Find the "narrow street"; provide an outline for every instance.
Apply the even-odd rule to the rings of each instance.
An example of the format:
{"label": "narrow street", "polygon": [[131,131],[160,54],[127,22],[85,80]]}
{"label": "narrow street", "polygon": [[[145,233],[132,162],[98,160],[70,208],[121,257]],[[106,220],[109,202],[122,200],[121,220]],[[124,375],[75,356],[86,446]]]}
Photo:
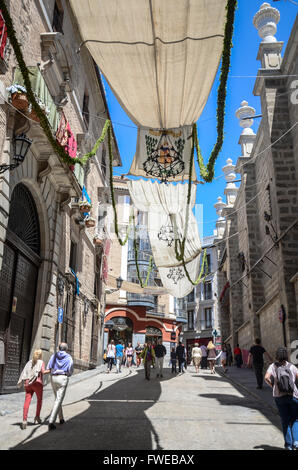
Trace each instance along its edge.
{"label": "narrow street", "polygon": [[27,429],[22,431],[20,425],[22,418],[23,393],[2,397],[0,401],[0,409],[4,409],[5,397],[11,404],[6,403],[8,414],[0,417],[1,432],[0,439],[0,449],[35,450],[76,450],[222,450],[283,449],[283,441],[279,418],[271,407],[217,373],[211,376],[208,370],[202,370],[198,376],[190,366],[184,375],[173,376],[167,368],[162,379],[156,379],[154,369],[150,383],[145,380],[143,369],[124,369],[120,376],[113,371],[107,375],[101,366],[100,370],[88,371],[73,377],[67,390],[63,408],[66,424],[58,425],[55,431],[48,432],[47,420],[53,401],[50,385],[45,387],[44,400],[41,416],[45,422],[41,425],[33,425],[36,402],[34,398],[29,410],[28,425]]}

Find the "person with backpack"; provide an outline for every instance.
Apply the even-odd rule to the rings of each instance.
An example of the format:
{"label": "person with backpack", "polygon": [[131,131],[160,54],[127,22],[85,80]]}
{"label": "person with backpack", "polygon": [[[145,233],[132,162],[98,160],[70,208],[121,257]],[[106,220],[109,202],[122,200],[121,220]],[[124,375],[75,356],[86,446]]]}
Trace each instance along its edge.
{"label": "person with backpack", "polygon": [[265,380],[268,385],[272,387],[273,391],[273,395],[281,420],[285,443],[284,444],[286,450],[298,450],[298,379],[298,370],[292,363],[288,362],[288,356],[286,348],[282,347],[278,347],[276,354],[276,361],[270,365],[265,375]]}

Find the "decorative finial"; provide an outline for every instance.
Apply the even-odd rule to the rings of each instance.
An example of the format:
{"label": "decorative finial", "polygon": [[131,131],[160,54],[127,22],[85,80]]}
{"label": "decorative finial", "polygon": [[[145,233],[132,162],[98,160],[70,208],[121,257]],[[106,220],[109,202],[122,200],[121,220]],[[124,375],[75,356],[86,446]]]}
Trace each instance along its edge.
{"label": "decorative finial", "polygon": [[277,30],[277,24],[280,19],[280,15],[279,11],[268,3],[263,3],[260,8],[258,12],[254,15],[253,22],[254,26],[258,31],[259,36],[263,39],[262,42],[265,43],[270,43],[278,41],[274,36]]}
{"label": "decorative finial", "polygon": [[253,119],[247,119],[248,117],[252,117],[254,116],[256,112],[255,108],[248,106],[248,102],[244,100],[244,101],[241,102],[241,107],[236,110],[235,114],[236,116],[239,120],[239,125],[243,128],[242,135],[245,135],[254,134],[253,130],[249,128],[253,125]]}

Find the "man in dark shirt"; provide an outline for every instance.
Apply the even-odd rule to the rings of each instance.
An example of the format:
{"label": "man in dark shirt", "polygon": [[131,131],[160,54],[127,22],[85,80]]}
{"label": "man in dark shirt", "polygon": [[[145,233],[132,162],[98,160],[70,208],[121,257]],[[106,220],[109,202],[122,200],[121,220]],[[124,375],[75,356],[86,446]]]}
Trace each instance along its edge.
{"label": "man in dark shirt", "polygon": [[162,344],[162,340],[158,338],[158,342],[154,349],[156,358],[157,373],[157,377],[163,377],[163,365],[164,357],[166,354],[166,349],[164,345]]}
{"label": "man in dark shirt", "polygon": [[178,359],[179,369],[179,373],[183,372],[184,373],[185,352],[185,350],[184,346],[183,346],[181,341],[180,341],[178,346],[176,349],[176,354]]}
{"label": "man in dark shirt", "polygon": [[257,389],[262,389],[263,385],[263,373],[264,361],[263,356],[265,353],[267,357],[270,362],[273,362],[273,360],[261,344],[261,339],[257,338],[254,345],[250,348],[248,359],[248,366],[252,368],[252,363],[254,369],[257,381]]}

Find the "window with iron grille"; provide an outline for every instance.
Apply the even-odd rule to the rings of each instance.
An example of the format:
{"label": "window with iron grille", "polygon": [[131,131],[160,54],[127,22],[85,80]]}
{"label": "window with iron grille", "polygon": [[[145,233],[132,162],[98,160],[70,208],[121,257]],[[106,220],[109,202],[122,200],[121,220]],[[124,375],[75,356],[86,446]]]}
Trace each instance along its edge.
{"label": "window with iron grille", "polygon": [[64,13],[61,1],[60,0],[56,0],[55,3],[53,17],[52,27],[54,31],[59,32],[63,34],[63,19]]}
{"label": "window with iron grille", "polygon": [[75,242],[71,241],[70,256],[69,263],[69,267],[75,272],[76,272],[77,262],[77,245]]}
{"label": "window with iron grille", "polygon": [[82,112],[84,121],[88,129],[89,125],[89,96],[87,92],[88,91],[85,91],[83,99],[83,103]]}

